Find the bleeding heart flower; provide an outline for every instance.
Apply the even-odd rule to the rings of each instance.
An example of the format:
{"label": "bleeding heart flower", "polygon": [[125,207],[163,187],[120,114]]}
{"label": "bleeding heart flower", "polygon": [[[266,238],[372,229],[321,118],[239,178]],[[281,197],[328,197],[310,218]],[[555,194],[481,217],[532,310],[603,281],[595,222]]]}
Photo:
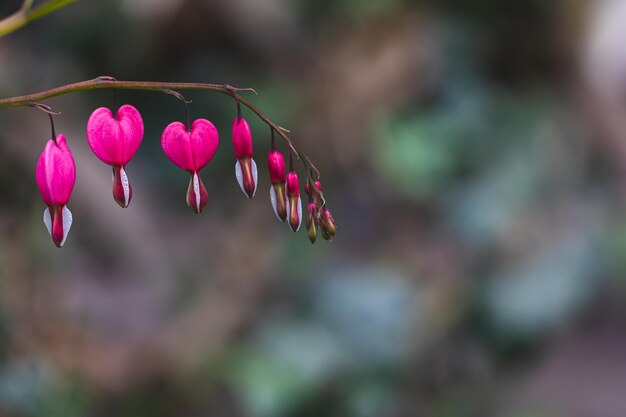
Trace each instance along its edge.
{"label": "bleeding heart flower", "polygon": [[299,184],[297,173],[292,169],[287,176],[287,211],[289,214],[289,222],[291,229],[295,232],[299,230],[302,219],[302,207],[300,195]]}
{"label": "bleeding heart flower", "polygon": [[87,124],[87,137],[89,145],[97,157],[106,164],[112,166],[113,172],[113,195],[116,202],[122,207],[127,207],[132,197],[132,190],[126,173],[125,167],[135,154],[140,146],[144,133],[144,127],[141,115],[137,109],[130,105],[123,105],[117,111],[115,117],[110,109],[103,107],[96,109],[91,115]]}
{"label": "bleeding heart flower", "polygon": [[48,231],[57,247],[63,246],[67,237],[73,221],[71,212],[66,206],[72,193],[76,178],[76,171],[74,159],[66,143],[66,137],[60,133],[56,138],[56,142],[51,139],[47,142],[46,146],[38,161],[36,168],[36,180],[42,199],[48,207],[44,210],[43,219]]}
{"label": "bleeding heart flower", "polygon": [[285,163],[283,154],[275,150],[273,146],[268,155],[268,165],[271,183],[270,194],[271,203],[274,211],[279,220],[283,222],[286,220],[287,216],[286,181],[287,179]]}
{"label": "bleeding heart flower", "polygon": [[209,121],[205,119],[197,119],[193,123],[189,131],[182,122],[173,122],[166,127],[162,135],[161,142],[162,149],[166,155],[175,165],[191,174],[186,200],[188,205],[198,214],[208,203],[208,194],[198,172],[211,161],[217,149],[219,142],[219,136],[216,127]]}
{"label": "bleeding heart flower", "polygon": [[238,160],[235,166],[235,172],[236,178],[243,192],[251,199],[255,194],[258,180],[257,165],[252,157],[253,153],[252,138],[249,125],[242,117],[236,117],[233,122],[232,129],[232,139],[235,155]]}

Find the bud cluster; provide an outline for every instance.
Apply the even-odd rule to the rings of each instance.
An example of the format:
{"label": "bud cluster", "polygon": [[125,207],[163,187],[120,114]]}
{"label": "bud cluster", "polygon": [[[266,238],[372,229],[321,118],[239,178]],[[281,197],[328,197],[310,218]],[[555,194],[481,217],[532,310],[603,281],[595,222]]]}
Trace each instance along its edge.
{"label": "bud cluster", "polygon": [[[89,146],[97,158],[112,169],[112,192],[115,202],[123,208],[129,207],[132,196],[132,188],[127,174],[126,167],[138,150],[144,135],[144,126],[140,111],[127,103],[114,112],[106,107],[95,109],[87,123],[86,134]],[[170,123],[164,130],[161,137],[161,147],[167,158],[179,168],[189,173],[190,179],[186,196],[186,204],[198,215],[208,203],[208,193],[199,172],[211,162],[219,146],[219,135],[216,127],[208,119],[200,118],[190,123],[189,118],[186,125],[177,121]],[[67,207],[76,179],[76,169],[74,160],[63,134],[55,135],[53,122],[53,133],[38,161],[36,171],[36,181],[43,200],[47,207],[44,212],[44,222],[53,241],[59,247],[64,245],[73,220],[72,215]],[[271,205],[275,214],[280,221],[287,222],[294,232],[299,230],[303,218],[299,179],[290,154],[289,172],[286,168],[284,155],[276,149],[273,127],[271,145],[268,157],[268,168],[271,185],[269,189]],[[249,198],[254,197],[258,184],[258,172],[256,163],[253,158],[253,147],[250,127],[242,116],[238,102],[238,113],[232,124],[232,142],[236,159],[235,168],[235,177],[244,194]],[[308,197],[306,224],[311,242],[315,242],[318,228],[326,240],[331,240],[335,234],[336,227],[321,192],[322,186],[308,175],[304,187]]]}

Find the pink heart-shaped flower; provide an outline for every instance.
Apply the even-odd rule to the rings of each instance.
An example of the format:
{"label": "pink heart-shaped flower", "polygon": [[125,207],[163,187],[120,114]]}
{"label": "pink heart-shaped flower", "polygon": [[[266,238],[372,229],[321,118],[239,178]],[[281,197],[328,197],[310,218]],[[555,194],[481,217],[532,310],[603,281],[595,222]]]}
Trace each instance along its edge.
{"label": "pink heart-shaped flower", "polygon": [[106,164],[114,166],[125,166],[133,157],[137,151],[143,138],[144,132],[144,127],[142,118],[138,110],[134,107],[130,105],[123,105],[117,110],[115,118],[109,108],[103,107],[97,109],[92,113],[87,124],[87,137],[89,145],[97,157]]}
{"label": "pink heart-shaped flower", "polygon": [[194,121],[190,132],[182,122],[173,122],[167,126],[162,135],[161,142],[162,148],[167,157],[178,167],[191,173],[198,172],[208,164],[212,159],[217,149],[219,142],[219,137],[217,129],[210,121],[201,118]]}

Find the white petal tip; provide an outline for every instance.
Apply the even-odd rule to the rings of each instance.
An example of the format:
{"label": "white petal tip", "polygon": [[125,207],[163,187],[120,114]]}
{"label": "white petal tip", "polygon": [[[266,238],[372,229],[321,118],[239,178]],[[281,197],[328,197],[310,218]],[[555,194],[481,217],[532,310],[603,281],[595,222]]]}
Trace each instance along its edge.
{"label": "white petal tip", "polygon": [[275,214],[279,221],[283,221],[280,217],[277,210],[277,198],[274,187],[270,185],[270,198],[272,207]]}
{"label": "white petal tip", "polygon": [[235,165],[235,174],[237,181],[240,186],[240,187],[243,192],[247,197],[247,194],[244,187],[243,180],[243,174],[241,165],[239,161],[237,161]]}
{"label": "white petal tip", "polygon": [[73,222],[73,217],[71,211],[66,207],[68,206],[64,206],[62,213],[63,219],[63,239],[61,243],[61,246],[63,246],[67,238]]}
{"label": "white petal tip", "polygon": [[52,235],[52,222],[51,215],[48,207],[44,211],[43,216],[43,220],[49,234]]}
{"label": "white petal tip", "polygon": [[125,202],[125,207],[128,207],[130,200],[130,186],[128,178],[124,168],[122,166],[120,169],[122,187],[123,187]]}
{"label": "white petal tip", "polygon": [[296,230],[297,232],[300,228],[302,223],[302,204],[301,199],[302,198],[298,197],[298,204],[297,211],[298,209],[299,222],[298,226]]}
{"label": "white petal tip", "polygon": [[193,185],[196,203],[197,212],[199,213],[201,210],[201,198],[199,180],[197,173],[194,172],[193,177]]}
{"label": "white petal tip", "polygon": [[252,197],[255,195],[258,187],[258,172],[256,162],[251,158],[252,167],[252,171],[254,182],[254,189]]}

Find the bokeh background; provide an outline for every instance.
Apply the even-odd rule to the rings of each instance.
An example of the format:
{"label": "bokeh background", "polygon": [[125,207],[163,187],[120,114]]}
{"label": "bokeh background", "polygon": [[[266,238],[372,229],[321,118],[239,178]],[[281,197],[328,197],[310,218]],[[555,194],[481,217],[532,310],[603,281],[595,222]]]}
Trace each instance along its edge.
{"label": "bokeh background", "polygon": [[[248,97],[283,127],[317,164],[339,231],[334,241],[309,244],[305,231],[295,234],[276,220],[269,203],[267,172],[261,168],[258,195],[247,201],[234,180],[230,129],[236,106],[226,95],[187,91],[193,117],[207,117],[217,125],[222,138],[215,160],[201,173],[209,193],[209,207],[198,217],[184,204],[188,175],[172,165],[160,151],[160,133],[169,122],[185,117],[179,101],[161,93],[120,91],[117,100],[138,106],[144,117],[147,132],[139,152],[127,169],[135,191],[131,207],[122,211],[111,198],[110,169],[98,161],[86,145],[85,124],[93,108],[112,105],[112,91],[82,92],[45,101],[63,114],[56,118],[57,130],[65,133],[76,160],[78,179],[70,204],[76,222],[63,250],[55,249],[40,219],[44,207],[35,184],[34,167],[50,132],[46,114],[27,108],[0,110],[0,416],[374,417],[432,416],[437,417],[626,417],[626,62],[626,2],[618,0],[444,0],[434,1],[386,0],[83,0],[0,40],[0,97],[11,97],[101,75],[133,80],[214,82],[256,88],[260,94]],[[248,112],[255,139],[255,159],[264,168],[270,130]],[[0,5],[2,16],[15,12],[21,1],[5,0]]]}

